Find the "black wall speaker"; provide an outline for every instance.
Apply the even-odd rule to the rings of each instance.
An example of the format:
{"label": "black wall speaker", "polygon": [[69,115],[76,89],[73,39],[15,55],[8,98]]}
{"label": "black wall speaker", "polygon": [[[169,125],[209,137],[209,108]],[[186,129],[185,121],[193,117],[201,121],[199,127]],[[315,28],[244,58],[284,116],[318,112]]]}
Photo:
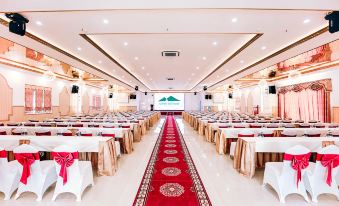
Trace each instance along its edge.
{"label": "black wall speaker", "polygon": [[212,95],[209,95],[209,99],[212,99]]}
{"label": "black wall speaker", "polygon": [[209,97],[209,95],[205,95],[205,99],[208,99]]}
{"label": "black wall speaker", "polygon": [[269,86],[268,89],[269,90],[269,94],[276,94],[276,86],[272,85],[274,86]]}
{"label": "black wall speaker", "polygon": [[135,91],[138,91],[138,86],[135,86]]}
{"label": "black wall speaker", "polygon": [[113,93],[110,93],[108,98],[113,98]]}
{"label": "black wall speaker", "polygon": [[130,99],[136,99],[136,95],[135,94],[131,94],[130,97]]}
{"label": "black wall speaker", "polygon": [[231,93],[228,94],[230,100],[231,99],[233,98],[233,94]]}
{"label": "black wall speaker", "polygon": [[146,95],[147,95],[147,92],[143,93]]}
{"label": "black wall speaker", "polygon": [[71,91],[71,93],[75,94],[79,92],[79,86],[75,85],[73,85]]}
{"label": "black wall speaker", "polygon": [[197,95],[197,92],[194,92],[194,95]]}
{"label": "black wall speaker", "polygon": [[339,11],[334,11],[330,13],[325,16],[325,19],[329,21],[329,31],[330,33],[334,33],[339,31]]}
{"label": "black wall speaker", "polygon": [[9,23],[9,31],[11,32],[19,35],[24,36],[26,31],[26,23],[30,22],[29,21],[28,19],[17,13],[8,13],[4,15],[11,20]]}
{"label": "black wall speaker", "polygon": [[205,91],[207,91],[207,86],[204,86],[203,89]]}

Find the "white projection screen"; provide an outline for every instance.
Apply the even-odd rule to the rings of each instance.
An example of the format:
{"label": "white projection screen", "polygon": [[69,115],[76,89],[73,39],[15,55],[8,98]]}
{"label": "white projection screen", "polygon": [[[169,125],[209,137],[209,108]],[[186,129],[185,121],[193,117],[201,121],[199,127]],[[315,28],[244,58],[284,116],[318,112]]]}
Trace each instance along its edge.
{"label": "white projection screen", "polygon": [[184,93],[155,93],[154,96],[154,110],[167,110],[171,111],[178,110],[184,110],[185,108],[185,97]]}

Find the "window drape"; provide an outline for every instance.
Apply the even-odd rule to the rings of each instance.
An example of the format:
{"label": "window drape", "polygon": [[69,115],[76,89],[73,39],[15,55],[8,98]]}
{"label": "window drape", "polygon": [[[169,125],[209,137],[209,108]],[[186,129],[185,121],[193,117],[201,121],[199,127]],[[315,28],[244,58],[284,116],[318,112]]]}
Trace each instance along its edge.
{"label": "window drape", "polygon": [[43,89],[41,88],[36,88],[36,106],[35,110],[39,112],[43,110]]}
{"label": "window drape", "polygon": [[25,90],[25,110],[26,112],[30,112],[33,111],[33,94],[34,90],[32,88],[26,87]]}
{"label": "window drape", "polygon": [[51,89],[49,88],[45,88],[44,93],[44,105],[45,111],[51,111],[52,107],[51,109],[52,106],[51,105]]}
{"label": "window drape", "polygon": [[51,96],[52,91],[51,88],[38,86],[30,85],[26,85],[25,88],[25,111],[28,113],[42,113],[51,112],[52,109]]}

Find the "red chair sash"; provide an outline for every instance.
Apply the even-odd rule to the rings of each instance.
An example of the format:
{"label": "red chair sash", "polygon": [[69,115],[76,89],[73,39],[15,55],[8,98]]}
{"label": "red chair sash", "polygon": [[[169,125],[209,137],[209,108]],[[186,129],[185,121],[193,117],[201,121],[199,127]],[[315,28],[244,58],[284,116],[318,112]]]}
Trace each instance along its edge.
{"label": "red chair sash", "polygon": [[297,186],[298,188],[298,184],[301,180],[301,172],[302,170],[307,168],[309,164],[309,160],[311,153],[304,154],[298,155],[294,155],[285,153],[284,158],[284,160],[291,161],[291,167],[295,170],[297,171]]}
{"label": "red chair sash", "polygon": [[55,161],[56,162],[61,166],[59,174],[59,176],[63,178],[63,184],[66,184],[67,182],[67,168],[71,166],[74,162],[74,159],[78,159],[79,157],[78,152],[71,152],[73,153],[67,152],[51,152],[52,156]]}
{"label": "red chair sash", "polygon": [[0,158],[7,158],[7,152],[5,150],[1,150],[0,153]]}
{"label": "red chair sash", "polygon": [[23,132],[12,132],[12,135],[23,135]]}
{"label": "red chair sash", "polygon": [[94,136],[90,133],[82,133],[81,136]]}
{"label": "red chair sash", "polygon": [[339,164],[339,155],[337,154],[317,154],[317,161],[321,161],[321,164],[325,167],[327,167],[327,172],[326,183],[330,186],[331,186],[332,180],[332,169],[336,168]]}
{"label": "red chair sash", "polygon": [[254,134],[238,134],[238,137],[254,137]]}
{"label": "red chair sash", "polygon": [[62,136],[70,136],[74,135],[70,132],[65,132],[67,133],[62,133]]}
{"label": "red chair sash", "polygon": [[0,131],[0,135],[7,135],[6,131]]}
{"label": "red chair sash", "polygon": [[115,126],[103,126],[103,128],[115,128]]}
{"label": "red chair sash", "polygon": [[38,152],[36,153],[16,153],[14,154],[15,158],[23,167],[22,171],[22,175],[20,181],[21,182],[26,185],[27,183],[27,179],[29,178],[30,174],[30,169],[31,165],[36,161],[34,160],[40,160],[39,154]]}
{"label": "red chair sash", "polygon": [[103,137],[110,137],[115,138],[115,134],[102,134]]}
{"label": "red chair sash", "polygon": [[281,137],[296,137],[298,135],[291,135],[281,134]]}
{"label": "red chair sash", "polygon": [[229,128],[231,126],[219,126],[219,128]]}
{"label": "red chair sash", "polygon": [[272,133],[270,134],[263,134],[264,137],[273,137],[275,135]]}
{"label": "red chair sash", "polygon": [[125,126],[122,126],[122,128],[129,128],[131,127],[127,125],[123,125]]}
{"label": "red chair sash", "polygon": [[36,136],[51,136],[51,131],[47,131],[49,132],[36,132]]}
{"label": "red chair sash", "polygon": [[307,137],[320,137],[322,135],[320,134],[307,134]]}

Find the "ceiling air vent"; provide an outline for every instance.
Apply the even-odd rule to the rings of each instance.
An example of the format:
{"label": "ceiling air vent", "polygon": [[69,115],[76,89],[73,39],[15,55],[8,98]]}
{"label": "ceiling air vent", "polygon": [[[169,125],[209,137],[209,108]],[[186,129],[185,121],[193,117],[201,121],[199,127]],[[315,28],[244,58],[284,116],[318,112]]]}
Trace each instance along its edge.
{"label": "ceiling air vent", "polygon": [[180,55],[180,52],[176,51],[163,51],[162,54],[162,56],[169,57],[176,57]]}
{"label": "ceiling air vent", "polygon": [[172,77],[165,78],[169,81],[172,81],[176,78]]}

